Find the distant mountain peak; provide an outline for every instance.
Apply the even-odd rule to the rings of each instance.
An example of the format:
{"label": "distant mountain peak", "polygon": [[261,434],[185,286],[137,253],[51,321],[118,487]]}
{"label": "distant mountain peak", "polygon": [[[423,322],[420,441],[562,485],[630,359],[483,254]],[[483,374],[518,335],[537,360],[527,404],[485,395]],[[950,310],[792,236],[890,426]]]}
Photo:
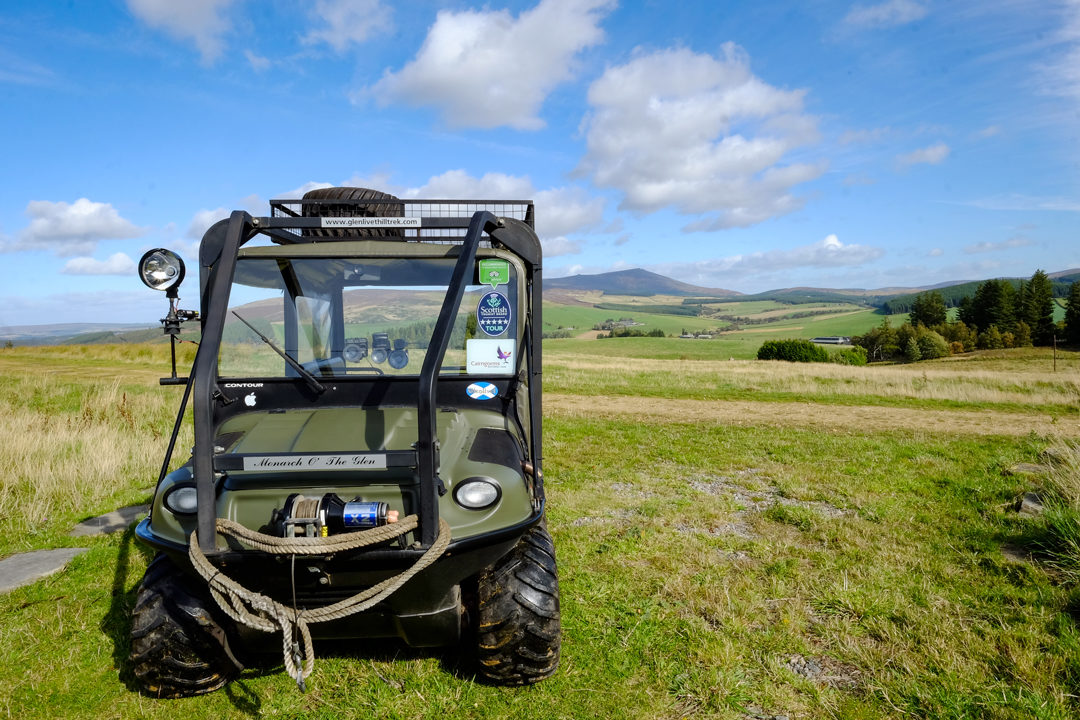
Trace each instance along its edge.
{"label": "distant mountain peak", "polygon": [[656,273],[639,268],[588,275],[579,274],[572,276],[545,280],[545,289],[575,290],[582,291],[598,291],[610,294],[649,296],[654,295],[702,296],[719,297],[736,296],[742,294],[732,290],[702,287],[678,281]]}

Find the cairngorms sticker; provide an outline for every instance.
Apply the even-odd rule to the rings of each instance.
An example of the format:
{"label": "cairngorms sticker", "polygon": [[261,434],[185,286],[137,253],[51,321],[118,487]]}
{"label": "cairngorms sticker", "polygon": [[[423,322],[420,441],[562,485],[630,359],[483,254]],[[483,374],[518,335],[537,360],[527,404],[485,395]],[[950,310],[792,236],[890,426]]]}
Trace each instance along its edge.
{"label": "cairngorms sticker", "polygon": [[501,285],[505,285],[509,283],[509,262],[505,260],[495,259],[481,259],[479,262],[479,270],[478,272],[480,284],[490,285],[494,289]]}
{"label": "cairngorms sticker", "polygon": [[514,363],[516,344],[514,339],[467,339],[466,344],[466,372],[470,374],[493,375],[509,375],[514,373]]}
{"label": "cairngorms sticker", "polygon": [[469,385],[466,389],[468,396],[473,399],[480,400],[488,400],[497,396],[498,392],[498,387],[492,383],[486,382],[478,382]]}
{"label": "cairngorms sticker", "polygon": [[498,292],[488,292],[480,299],[477,309],[477,319],[478,325],[483,332],[490,336],[497,336],[502,334],[509,328],[511,320],[511,310],[507,297]]}

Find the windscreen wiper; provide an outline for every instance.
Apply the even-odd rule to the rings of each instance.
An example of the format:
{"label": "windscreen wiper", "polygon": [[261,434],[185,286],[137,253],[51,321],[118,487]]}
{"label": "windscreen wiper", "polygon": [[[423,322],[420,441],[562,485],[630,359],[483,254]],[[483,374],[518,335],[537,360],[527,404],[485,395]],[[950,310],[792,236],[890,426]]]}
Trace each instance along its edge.
{"label": "windscreen wiper", "polygon": [[314,391],[321,394],[326,390],[325,386],[320,383],[312,373],[311,373],[301,364],[282,350],[271,340],[260,332],[250,323],[242,317],[235,310],[231,312],[289,364],[293,369],[297,371]]}

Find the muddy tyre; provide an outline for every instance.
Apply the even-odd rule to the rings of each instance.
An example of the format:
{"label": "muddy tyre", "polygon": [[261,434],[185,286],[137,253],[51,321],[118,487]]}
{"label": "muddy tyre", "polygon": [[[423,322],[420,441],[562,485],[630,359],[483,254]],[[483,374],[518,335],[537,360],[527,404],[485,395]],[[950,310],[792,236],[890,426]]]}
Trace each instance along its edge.
{"label": "muddy tyre", "polygon": [[[340,187],[331,187],[312,190],[304,194],[301,201],[303,217],[402,217],[403,209],[396,196],[378,191],[364,188]],[[374,228],[305,228],[301,234],[310,237],[401,237],[401,231],[396,229]],[[333,200],[347,201],[341,203],[325,202]]]}
{"label": "muddy tyre", "polygon": [[561,636],[559,596],[554,547],[545,523],[541,523],[527,531],[515,548],[479,577],[477,587],[477,657],[479,674],[487,680],[498,685],[521,685],[534,683],[554,674],[559,661]]}
{"label": "muddy tyre", "polygon": [[130,660],[138,683],[147,695],[160,698],[176,698],[204,694],[217,690],[238,674],[242,667],[232,654],[226,634],[226,619],[208,596],[195,590],[193,581],[186,576],[165,556],[159,555],[150,564],[139,588],[132,616]]}

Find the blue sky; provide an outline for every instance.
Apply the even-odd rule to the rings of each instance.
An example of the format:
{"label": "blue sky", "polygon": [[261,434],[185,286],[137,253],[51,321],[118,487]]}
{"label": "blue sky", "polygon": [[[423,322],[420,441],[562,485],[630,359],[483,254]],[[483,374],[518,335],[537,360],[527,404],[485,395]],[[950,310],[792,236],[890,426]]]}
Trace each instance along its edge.
{"label": "blue sky", "polygon": [[[390,3],[385,0],[120,0],[94,3],[6,2],[0,10],[0,163],[0,326],[70,322],[156,322],[166,303],[136,280],[133,263],[150,247],[173,247],[194,264],[201,232],[234,208],[267,215],[267,201],[321,185],[363,185],[411,197],[529,197],[535,199],[548,276],[641,267],[700,285],[750,292],[793,286],[880,288],[1080,268],[1080,0],[928,0],[759,2],[567,0]],[[185,294],[194,306],[197,290],[190,280]]]}

